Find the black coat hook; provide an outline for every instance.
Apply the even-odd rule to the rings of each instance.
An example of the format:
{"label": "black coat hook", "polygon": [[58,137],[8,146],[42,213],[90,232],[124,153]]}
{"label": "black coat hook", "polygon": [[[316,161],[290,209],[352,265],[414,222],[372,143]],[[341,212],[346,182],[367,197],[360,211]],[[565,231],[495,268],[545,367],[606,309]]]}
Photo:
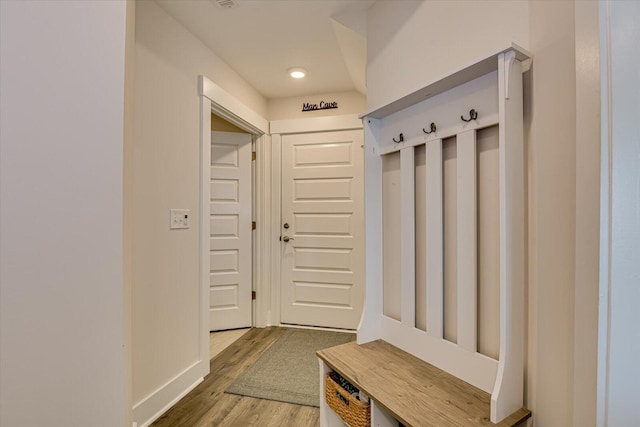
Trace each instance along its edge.
{"label": "black coat hook", "polygon": [[427,130],[423,128],[423,132],[428,135],[429,134],[436,132],[436,127],[435,123],[432,122],[430,125],[430,131],[427,131]]}
{"label": "black coat hook", "polygon": [[400,133],[399,136],[399,140],[396,140],[394,137],[393,140],[395,143],[399,143],[404,141],[404,138],[403,133]]}
{"label": "black coat hook", "polygon": [[471,109],[469,112],[470,117],[469,119],[465,119],[464,116],[461,115],[461,120],[463,120],[465,122],[469,122],[473,120],[476,120],[478,115],[477,111],[475,109]]}

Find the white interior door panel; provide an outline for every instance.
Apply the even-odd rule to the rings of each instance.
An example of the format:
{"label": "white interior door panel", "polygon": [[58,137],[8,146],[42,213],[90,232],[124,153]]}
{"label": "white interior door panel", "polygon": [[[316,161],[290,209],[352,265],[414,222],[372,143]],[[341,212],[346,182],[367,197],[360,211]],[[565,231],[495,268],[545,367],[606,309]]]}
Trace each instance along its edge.
{"label": "white interior door panel", "polygon": [[210,223],[210,331],[247,327],[251,326],[252,256],[252,248],[251,149],[251,135],[242,133],[222,132],[212,132],[211,142]]}
{"label": "white interior door panel", "polygon": [[359,130],[347,131],[282,135],[282,213],[281,234],[283,238],[281,245],[281,323],[348,329],[357,329],[363,305],[364,277],[363,157],[363,132]]}

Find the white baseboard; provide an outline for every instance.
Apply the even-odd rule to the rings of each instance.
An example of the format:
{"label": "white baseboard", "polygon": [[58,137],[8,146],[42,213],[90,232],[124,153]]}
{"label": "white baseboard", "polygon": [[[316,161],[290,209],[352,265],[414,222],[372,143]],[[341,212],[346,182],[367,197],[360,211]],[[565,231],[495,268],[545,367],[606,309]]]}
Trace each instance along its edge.
{"label": "white baseboard", "polygon": [[278,326],[283,328],[300,329],[318,330],[325,331],[336,332],[351,333],[356,334],[358,330],[346,329],[342,329],[325,327],[311,326],[304,325],[284,324],[280,323]]}
{"label": "white baseboard", "polygon": [[134,423],[141,427],[147,427],[173,406],[183,397],[201,383],[206,372],[203,372],[202,363],[198,361],[139,402],[134,405],[133,410],[133,417]]}

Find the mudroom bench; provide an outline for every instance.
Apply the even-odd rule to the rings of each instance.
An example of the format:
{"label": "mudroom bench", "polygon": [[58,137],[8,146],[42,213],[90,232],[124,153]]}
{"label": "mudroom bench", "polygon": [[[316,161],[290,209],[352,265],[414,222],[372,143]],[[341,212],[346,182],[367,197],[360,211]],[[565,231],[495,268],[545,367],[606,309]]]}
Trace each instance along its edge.
{"label": "mudroom bench", "polygon": [[331,427],[344,426],[344,423],[328,405],[325,397],[326,373],[335,371],[370,398],[371,427],[397,427],[401,424],[410,427],[441,426],[499,426],[503,427],[523,425],[532,414],[528,409],[521,408],[497,424],[490,422],[490,394],[475,387],[446,372],[439,369],[382,340],[377,340],[361,345],[353,342],[319,351],[321,392],[320,413],[320,427]]}
{"label": "mudroom bench", "polygon": [[[385,427],[520,426],[533,415],[524,407],[525,305],[525,164],[523,96],[523,74],[532,62],[527,51],[512,43],[479,56],[480,60],[457,69],[362,115],[365,135],[365,302],[356,342],[319,351],[321,384],[330,391],[321,400],[320,427],[342,427],[344,419],[352,427]],[[355,394],[368,396],[371,402],[362,402]]]}

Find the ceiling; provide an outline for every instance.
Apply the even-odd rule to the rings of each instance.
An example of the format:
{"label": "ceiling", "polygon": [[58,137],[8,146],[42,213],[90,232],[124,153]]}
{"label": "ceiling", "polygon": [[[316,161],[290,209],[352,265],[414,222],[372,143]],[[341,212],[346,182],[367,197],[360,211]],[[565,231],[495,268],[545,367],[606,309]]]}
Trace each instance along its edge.
{"label": "ceiling", "polygon": [[[365,78],[366,56],[366,11],[376,0],[155,0],[163,9],[189,30],[267,99],[356,90],[366,95]],[[309,74],[303,79],[293,79],[286,73],[287,69],[294,66],[306,68]],[[234,7],[227,8],[220,6],[218,2],[231,3]]]}

